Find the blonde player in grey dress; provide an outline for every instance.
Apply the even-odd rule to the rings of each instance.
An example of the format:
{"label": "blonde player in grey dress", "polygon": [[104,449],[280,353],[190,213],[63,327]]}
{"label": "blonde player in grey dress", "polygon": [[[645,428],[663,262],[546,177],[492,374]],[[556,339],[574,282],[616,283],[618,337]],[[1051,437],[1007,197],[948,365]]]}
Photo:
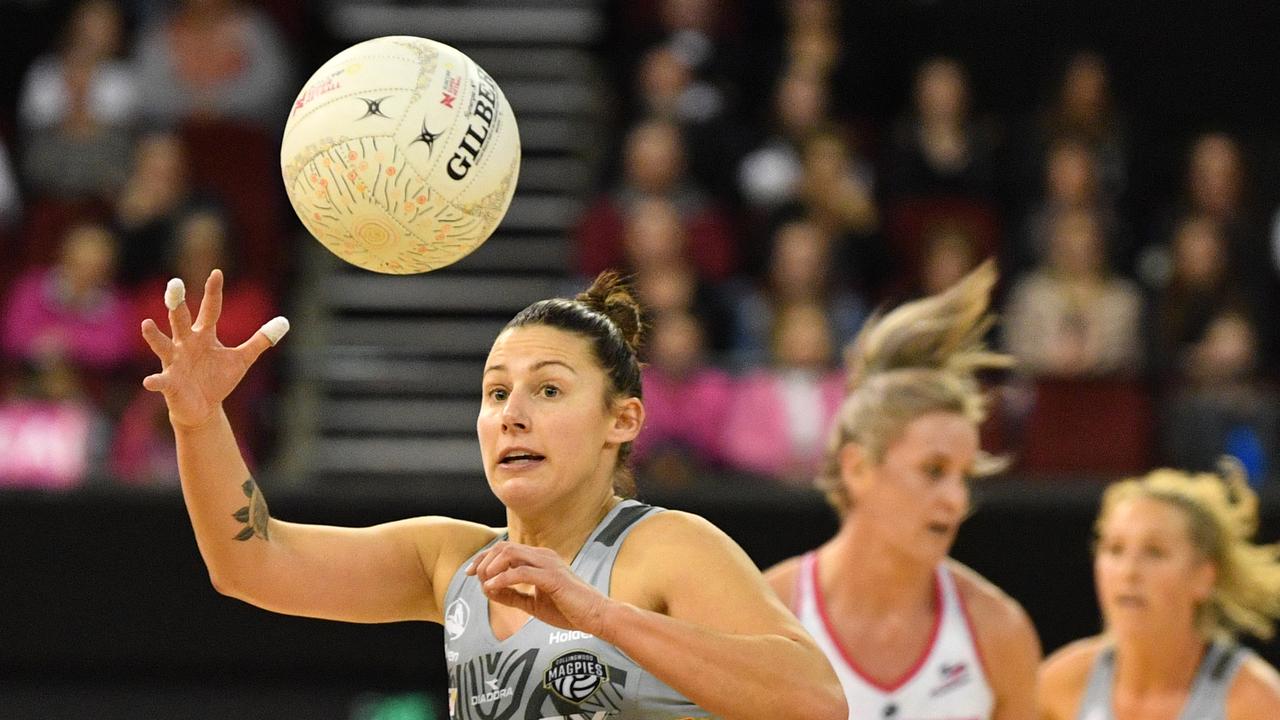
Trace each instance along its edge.
{"label": "blonde player in grey dress", "polygon": [[495,339],[484,370],[477,429],[487,484],[507,508],[507,528],[492,528],[445,517],[419,517],[367,528],[300,525],[271,518],[261,490],[249,474],[221,404],[255,359],[288,329],[283,318],[271,321],[239,347],[224,347],[215,336],[224,279],[216,269],[208,280],[198,317],[193,323],[178,280],[166,292],[172,339],[147,320],[142,333],[162,364],[162,372],[146,377],[144,387],[164,394],[175,433],[183,491],[201,552],[218,591],[275,612],[356,622],[431,621],[445,625],[451,714],[460,718],[732,718],[842,720],[848,716],[838,681],[822,653],[769,589],[747,555],[724,534],[699,517],[626,500],[634,487],[624,461],[645,419],[635,347],[639,332],[639,308],[615,275],[607,274],[574,300],[542,300],[519,313]]}
{"label": "blonde player in grey dress", "polygon": [[1106,626],[1103,635],[1074,642],[1051,656],[1042,667],[1039,694],[1041,720],[1275,720],[1280,717],[1280,675],[1260,657],[1232,641],[1239,632],[1270,639],[1280,612],[1280,565],[1277,547],[1254,545],[1250,539],[1257,527],[1257,498],[1244,480],[1242,468],[1225,462],[1222,475],[1185,473],[1166,469],[1114,484],[1106,492],[1096,526],[1095,583]]}

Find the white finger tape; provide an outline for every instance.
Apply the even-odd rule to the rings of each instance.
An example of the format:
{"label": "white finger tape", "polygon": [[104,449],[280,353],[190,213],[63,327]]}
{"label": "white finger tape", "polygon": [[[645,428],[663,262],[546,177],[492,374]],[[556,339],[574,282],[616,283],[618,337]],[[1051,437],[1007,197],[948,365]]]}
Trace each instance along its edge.
{"label": "white finger tape", "polygon": [[290,329],[290,324],[287,318],[281,316],[277,316],[263,325],[260,330],[269,340],[272,346],[276,345]]}
{"label": "white finger tape", "polygon": [[167,308],[171,311],[176,309],[185,299],[185,286],[183,282],[180,278],[173,278],[167,284],[164,296],[164,301]]}

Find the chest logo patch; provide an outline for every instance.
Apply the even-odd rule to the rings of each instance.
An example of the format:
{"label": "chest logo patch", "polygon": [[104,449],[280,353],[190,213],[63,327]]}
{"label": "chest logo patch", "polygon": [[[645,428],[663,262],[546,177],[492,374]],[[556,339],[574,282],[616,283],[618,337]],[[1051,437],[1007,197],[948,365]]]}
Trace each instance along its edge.
{"label": "chest logo patch", "polygon": [[566,653],[553,659],[544,673],[543,686],[564,700],[577,704],[581,703],[590,697],[608,677],[608,670],[595,654],[579,650]]}

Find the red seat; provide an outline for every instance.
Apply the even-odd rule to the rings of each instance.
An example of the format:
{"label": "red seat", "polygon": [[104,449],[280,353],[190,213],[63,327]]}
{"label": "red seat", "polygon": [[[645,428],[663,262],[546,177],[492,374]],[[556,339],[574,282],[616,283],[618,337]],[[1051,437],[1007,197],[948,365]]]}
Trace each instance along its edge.
{"label": "red seat", "polygon": [[1154,417],[1151,400],[1141,383],[1128,379],[1071,379],[1041,378],[1035,382],[1035,396],[1024,428],[1019,468],[1026,473],[1110,476],[1142,473],[1149,468],[1153,454]]}

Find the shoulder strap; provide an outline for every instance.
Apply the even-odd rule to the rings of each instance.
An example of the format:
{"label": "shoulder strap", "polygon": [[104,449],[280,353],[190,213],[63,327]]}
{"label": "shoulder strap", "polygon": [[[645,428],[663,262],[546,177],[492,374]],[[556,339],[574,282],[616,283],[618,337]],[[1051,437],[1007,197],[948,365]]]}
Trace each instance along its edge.
{"label": "shoulder strap", "polygon": [[1114,648],[1108,644],[1096,655],[1079,711],[1077,720],[1111,720],[1111,700],[1114,677]]}

